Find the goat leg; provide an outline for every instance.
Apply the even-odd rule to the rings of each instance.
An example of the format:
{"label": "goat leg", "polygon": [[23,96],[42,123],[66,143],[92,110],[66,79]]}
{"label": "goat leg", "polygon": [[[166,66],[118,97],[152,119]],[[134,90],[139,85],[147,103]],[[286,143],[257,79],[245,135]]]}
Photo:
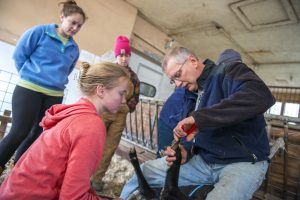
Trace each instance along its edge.
{"label": "goat leg", "polygon": [[167,170],[167,175],[165,181],[165,185],[161,192],[160,199],[163,200],[187,200],[190,198],[181,192],[178,186],[179,173],[181,164],[181,160],[182,158],[180,150],[177,144],[177,148],[175,149],[176,153],[176,159],[173,163],[171,167]]}
{"label": "goat leg", "polygon": [[135,172],[137,176],[139,187],[139,191],[141,195],[147,199],[157,199],[154,190],[151,189],[144,176],[141,170],[137,156],[135,148],[134,147],[130,149],[129,156],[131,162],[134,168]]}

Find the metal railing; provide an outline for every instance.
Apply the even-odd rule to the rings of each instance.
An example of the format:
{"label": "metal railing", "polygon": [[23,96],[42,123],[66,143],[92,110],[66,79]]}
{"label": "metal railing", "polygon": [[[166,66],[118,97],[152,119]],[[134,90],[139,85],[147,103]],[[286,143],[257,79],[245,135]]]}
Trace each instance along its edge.
{"label": "metal railing", "polygon": [[300,197],[300,157],[299,153],[300,149],[300,119],[291,117],[282,116],[265,114],[265,118],[267,123],[267,128],[270,140],[281,137],[284,139],[285,146],[285,150],[278,153],[278,155],[273,158],[270,164],[268,173],[267,178],[268,189],[266,192],[282,199],[295,199]]}
{"label": "metal railing", "polygon": [[18,76],[17,74],[2,70],[0,70],[0,113],[3,113],[5,109],[6,110],[12,110],[11,105],[11,101],[13,92],[17,82]]}
{"label": "metal railing", "polygon": [[135,112],[128,114],[127,119],[126,127],[123,133],[123,139],[128,140],[142,147],[154,152],[157,148],[157,123],[159,114],[163,105],[163,101],[157,101],[145,99],[140,99],[140,101],[136,108]]}

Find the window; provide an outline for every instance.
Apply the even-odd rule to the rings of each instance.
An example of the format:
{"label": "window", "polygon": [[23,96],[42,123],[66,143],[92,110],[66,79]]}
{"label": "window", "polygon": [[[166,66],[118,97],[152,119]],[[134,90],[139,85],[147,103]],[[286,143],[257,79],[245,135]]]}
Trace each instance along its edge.
{"label": "window", "polygon": [[299,114],[299,112],[300,104],[294,103],[285,103],[284,113],[283,115],[285,116],[294,117],[298,118]]}
{"label": "window", "polygon": [[156,93],[156,88],[153,86],[149,84],[144,82],[140,82],[140,94],[145,96],[148,97],[154,97]]}
{"label": "window", "polygon": [[276,102],[267,112],[267,113],[275,115],[280,115],[281,114],[282,102]]}

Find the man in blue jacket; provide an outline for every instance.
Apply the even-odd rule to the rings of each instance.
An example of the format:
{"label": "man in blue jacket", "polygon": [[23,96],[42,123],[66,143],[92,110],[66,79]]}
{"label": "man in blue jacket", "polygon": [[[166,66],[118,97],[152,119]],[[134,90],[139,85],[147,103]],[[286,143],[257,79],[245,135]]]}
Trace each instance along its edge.
{"label": "man in blue jacket", "polygon": [[[178,123],[180,121],[188,116],[195,108],[195,104],[197,97],[196,93],[188,90],[182,87],[178,87],[168,98],[165,102],[163,106],[158,120],[157,141],[158,146],[157,157],[158,158],[160,157],[160,153],[168,146],[169,146],[174,138],[173,135],[173,130]],[[219,64],[223,63],[228,64],[236,62],[242,62],[241,55],[236,51],[232,49],[226,49],[220,54],[216,63]]]}
{"label": "man in blue jacket", "polygon": [[[184,138],[180,147],[182,155],[182,165],[180,170],[178,186],[193,185],[214,185],[214,189],[209,193],[206,199],[227,199],[249,200],[258,188],[263,180],[268,166],[269,145],[265,127],[264,112],[274,104],[275,100],[267,86],[255,73],[242,62],[224,63],[217,65],[209,59],[202,61],[189,49],[182,47],[174,47],[164,58],[162,66],[167,76],[179,87],[183,87],[191,91],[198,91],[198,98],[196,104],[196,110],[188,117],[179,122],[173,131],[175,138]],[[145,177],[151,187],[163,187],[166,171],[175,159],[175,152],[169,146],[165,152],[166,157],[146,162],[141,166]],[[121,198],[126,199],[130,193],[137,188],[136,175],[125,185],[121,194]],[[195,123],[198,130],[187,136],[184,130]]]}

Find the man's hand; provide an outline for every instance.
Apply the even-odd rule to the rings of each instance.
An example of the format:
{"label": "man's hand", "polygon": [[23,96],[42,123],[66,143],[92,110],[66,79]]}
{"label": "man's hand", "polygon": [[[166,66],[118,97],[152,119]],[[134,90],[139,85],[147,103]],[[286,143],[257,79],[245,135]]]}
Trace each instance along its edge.
{"label": "man's hand", "polygon": [[[166,156],[167,165],[170,166],[171,166],[176,159],[176,153],[170,146],[164,151],[164,155]],[[187,162],[187,152],[183,146],[181,145],[179,145],[179,149],[180,147],[182,157],[181,164],[183,164]]]}
{"label": "man's hand", "polygon": [[186,131],[193,126],[194,123],[195,125],[195,121],[193,117],[191,116],[189,117],[188,117],[179,122],[175,128],[173,130],[174,137],[176,141],[180,138],[186,136],[187,136],[187,141],[191,141],[194,137],[198,130],[196,129],[188,135],[187,135]]}

